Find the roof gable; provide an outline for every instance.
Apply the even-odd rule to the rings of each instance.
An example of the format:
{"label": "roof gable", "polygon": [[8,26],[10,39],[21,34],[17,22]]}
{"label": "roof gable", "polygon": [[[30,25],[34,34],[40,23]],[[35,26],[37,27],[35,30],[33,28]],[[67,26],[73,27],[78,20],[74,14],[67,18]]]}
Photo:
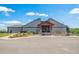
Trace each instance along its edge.
{"label": "roof gable", "polygon": [[41,19],[39,18],[25,25],[22,26],[24,27],[37,27],[38,25],[41,21]]}
{"label": "roof gable", "polygon": [[65,27],[67,26],[51,18],[49,18],[48,21],[49,21],[54,24],[55,24],[55,27]]}

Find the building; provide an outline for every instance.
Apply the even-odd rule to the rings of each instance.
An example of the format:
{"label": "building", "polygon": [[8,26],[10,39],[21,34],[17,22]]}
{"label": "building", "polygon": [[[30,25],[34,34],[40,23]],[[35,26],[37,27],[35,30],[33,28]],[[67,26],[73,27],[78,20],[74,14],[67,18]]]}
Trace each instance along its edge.
{"label": "building", "polygon": [[22,26],[15,26],[9,27],[7,28],[9,33],[13,33],[24,32],[32,32],[38,34],[47,34],[60,35],[66,35],[68,31],[67,30],[68,27],[65,25],[51,18],[49,18],[49,19],[45,21],[41,21],[41,19],[39,18],[29,23]]}

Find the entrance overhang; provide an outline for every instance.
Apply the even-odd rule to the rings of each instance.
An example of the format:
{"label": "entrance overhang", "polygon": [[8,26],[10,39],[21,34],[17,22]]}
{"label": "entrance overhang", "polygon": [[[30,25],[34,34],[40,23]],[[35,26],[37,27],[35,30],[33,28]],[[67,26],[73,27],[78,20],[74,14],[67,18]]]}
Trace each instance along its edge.
{"label": "entrance overhang", "polygon": [[40,33],[42,34],[46,34],[51,33],[52,29],[52,26],[55,25],[48,21],[43,21],[38,25],[40,29]]}

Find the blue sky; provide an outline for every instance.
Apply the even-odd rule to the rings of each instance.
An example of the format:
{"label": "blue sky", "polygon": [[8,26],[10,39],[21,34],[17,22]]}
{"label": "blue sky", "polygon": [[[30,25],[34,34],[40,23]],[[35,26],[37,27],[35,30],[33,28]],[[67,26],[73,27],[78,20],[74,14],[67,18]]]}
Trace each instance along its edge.
{"label": "blue sky", "polygon": [[64,23],[64,24],[69,26],[70,27],[74,27],[72,28],[76,27],[79,28],[79,5],[77,4],[0,4],[0,27],[1,29],[7,27],[8,25],[17,24],[25,24],[29,22],[35,20],[33,19],[42,18],[40,19],[45,20],[49,18],[52,18],[62,23]]}

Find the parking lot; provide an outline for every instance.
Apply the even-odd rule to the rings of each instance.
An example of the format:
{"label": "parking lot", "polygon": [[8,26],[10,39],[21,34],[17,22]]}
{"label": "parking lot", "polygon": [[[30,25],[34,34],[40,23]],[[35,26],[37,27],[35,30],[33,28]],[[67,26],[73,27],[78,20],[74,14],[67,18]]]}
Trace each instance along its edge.
{"label": "parking lot", "polygon": [[10,38],[0,38],[0,54],[11,54],[9,53],[14,54],[78,54],[79,52],[79,37],[77,36],[33,36],[31,37],[17,38],[12,39]]}

